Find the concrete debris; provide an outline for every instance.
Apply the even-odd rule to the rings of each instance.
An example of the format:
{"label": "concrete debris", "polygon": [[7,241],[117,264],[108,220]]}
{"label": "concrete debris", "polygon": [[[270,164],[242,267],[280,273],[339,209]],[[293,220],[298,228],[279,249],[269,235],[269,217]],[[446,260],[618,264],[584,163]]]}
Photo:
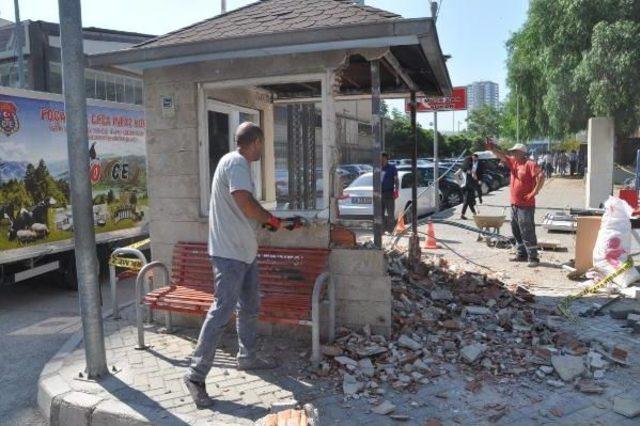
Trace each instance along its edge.
{"label": "concrete debris", "polygon": [[567,355],[560,355],[556,356],[552,356],[551,361],[554,368],[563,381],[570,381],[579,376],[585,372],[585,366],[583,357]]}
{"label": "concrete debris", "polygon": [[289,399],[291,400],[286,400],[275,402],[271,404],[271,413],[276,413],[287,410],[291,409],[295,409],[299,402],[294,399]]}
{"label": "concrete debris", "polygon": [[590,351],[587,357],[587,360],[590,367],[594,370],[600,370],[605,368],[608,364],[608,362],[603,359],[601,354],[596,352]]}
{"label": "concrete debris", "polygon": [[396,406],[386,399],[384,402],[383,402],[379,405],[372,408],[372,412],[376,414],[383,415],[387,415],[393,412],[396,408]]}
{"label": "concrete debris", "polygon": [[550,379],[546,381],[547,384],[553,387],[557,388],[561,388],[565,386],[565,384],[564,382],[552,379]]}
{"label": "concrete debris", "polygon": [[370,378],[374,377],[375,373],[375,369],[373,364],[369,358],[365,358],[359,361],[358,362],[358,367],[360,372],[364,375]]}
{"label": "concrete debris", "polygon": [[[593,348],[564,331],[565,320],[534,309],[533,296],[523,285],[511,290],[497,274],[485,275],[469,272],[440,259],[422,263],[418,271],[409,271],[405,266],[405,257],[390,251],[387,257],[392,286],[392,332],[390,338],[375,334],[368,325],[358,330],[339,327],[334,343],[321,348],[327,357],[319,370],[312,372],[314,376],[332,377],[341,384],[345,395],[351,398],[365,398],[377,402],[388,390],[415,392],[420,386],[434,382],[436,378],[450,374],[453,368],[464,372],[472,389],[477,390],[488,375],[499,381],[542,381],[550,386],[561,388],[577,377],[601,378],[607,367],[607,355],[600,358]],[[583,392],[598,392],[597,385],[583,385]],[[625,353],[618,350],[617,355],[622,357]]]}
{"label": "concrete debris", "polygon": [[629,418],[632,418],[640,415],[640,399],[636,399],[624,396],[616,396],[613,401],[613,410],[617,413]]}
{"label": "concrete debris", "polygon": [[453,300],[453,295],[450,290],[449,290],[445,288],[437,288],[433,290],[432,290],[430,294],[431,300],[438,301],[449,301]]}
{"label": "concrete debris", "polygon": [[402,335],[398,340],[398,344],[403,347],[405,347],[412,350],[418,350],[422,348],[422,345],[409,337],[405,335]]}
{"label": "concrete debris", "polygon": [[411,419],[408,415],[396,414],[388,416],[392,419],[398,421],[407,421]]}
{"label": "concrete debris", "polygon": [[348,365],[357,366],[358,364],[358,362],[348,357],[344,356],[338,356],[334,358],[337,362],[344,365]]}
{"label": "concrete debris", "polygon": [[342,349],[334,345],[323,345],[321,349],[322,349],[322,353],[327,356],[335,357],[341,355],[342,353]]}
{"label": "concrete debris", "polygon": [[363,387],[362,383],[358,382],[356,378],[349,374],[345,374],[343,378],[343,393],[346,395],[354,395],[360,391]]}
{"label": "concrete debris", "polygon": [[596,384],[592,381],[588,380],[582,380],[578,383],[577,387],[580,392],[587,394],[600,394],[604,393],[604,388]]}
{"label": "concrete debris", "polygon": [[463,316],[465,315],[464,314],[473,315],[487,315],[491,314],[491,310],[490,309],[486,307],[476,306],[466,306],[463,311]]}
{"label": "concrete debris", "polygon": [[469,345],[462,348],[460,352],[462,356],[466,362],[471,363],[475,362],[478,358],[485,350],[484,345],[480,344]]}

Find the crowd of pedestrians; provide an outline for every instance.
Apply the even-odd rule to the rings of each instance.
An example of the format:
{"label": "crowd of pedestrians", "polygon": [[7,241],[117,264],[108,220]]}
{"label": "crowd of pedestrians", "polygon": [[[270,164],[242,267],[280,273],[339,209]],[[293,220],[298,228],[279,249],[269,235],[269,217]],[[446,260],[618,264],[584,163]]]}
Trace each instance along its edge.
{"label": "crowd of pedestrians", "polygon": [[584,158],[577,151],[573,150],[568,152],[566,151],[548,152],[541,155],[537,155],[535,159],[538,164],[544,173],[546,178],[550,178],[553,174],[560,176],[571,176],[582,175],[584,172]]}

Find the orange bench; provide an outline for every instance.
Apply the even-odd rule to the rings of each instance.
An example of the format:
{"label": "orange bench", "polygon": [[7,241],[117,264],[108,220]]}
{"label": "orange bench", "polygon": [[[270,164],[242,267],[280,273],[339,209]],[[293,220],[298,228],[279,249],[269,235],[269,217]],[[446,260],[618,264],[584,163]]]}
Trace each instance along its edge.
{"label": "orange bench", "polygon": [[[260,247],[257,258],[259,270],[261,297],[260,320],[273,323],[304,325],[312,326],[312,361],[319,362],[321,358],[320,351],[320,302],[324,300],[329,304],[329,339],[333,341],[335,328],[335,290],[327,272],[330,249]],[[213,286],[213,269],[208,255],[206,243],[180,242],[174,246],[171,274],[168,285],[143,294],[142,287],[147,273],[154,268],[161,268],[169,279],[169,274],[165,265],[160,262],[152,262],[142,268],[136,281],[138,331],[139,349],[144,347],[144,336],[142,324],[143,309],[166,311],[167,330],[171,331],[171,312],[197,316],[205,316],[215,297]]]}

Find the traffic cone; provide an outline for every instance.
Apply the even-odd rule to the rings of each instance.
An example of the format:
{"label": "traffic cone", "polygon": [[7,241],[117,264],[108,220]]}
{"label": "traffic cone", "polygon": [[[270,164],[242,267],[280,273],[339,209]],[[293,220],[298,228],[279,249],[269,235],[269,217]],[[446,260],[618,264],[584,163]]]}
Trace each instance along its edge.
{"label": "traffic cone", "polygon": [[425,241],[424,248],[427,249],[437,249],[439,248],[436,242],[435,235],[434,227],[432,222],[430,220],[427,225],[427,230],[426,234],[427,234]]}
{"label": "traffic cone", "polygon": [[396,226],[394,230],[394,235],[403,234],[406,230],[406,226],[404,217],[404,213],[401,213],[401,214],[397,222]]}

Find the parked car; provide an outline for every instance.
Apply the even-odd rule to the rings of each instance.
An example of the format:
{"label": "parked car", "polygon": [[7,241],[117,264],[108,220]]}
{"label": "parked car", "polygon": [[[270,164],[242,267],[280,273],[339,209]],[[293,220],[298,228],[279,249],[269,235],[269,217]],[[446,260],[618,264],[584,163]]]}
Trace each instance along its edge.
{"label": "parked car", "polygon": [[[439,182],[440,204],[442,208],[447,208],[455,206],[463,202],[463,191],[453,178],[453,172],[447,167],[438,167],[439,172],[439,176],[445,175]],[[434,164],[429,164],[425,166],[420,166],[417,168],[423,172],[427,185],[430,185],[434,179]],[[405,170],[410,171],[410,167],[402,166],[397,170]]]}
{"label": "parked car", "polygon": [[[373,216],[373,173],[365,173],[352,182],[344,191],[342,196],[338,203],[340,216],[344,217],[363,218]],[[396,199],[394,217],[397,220],[402,212],[411,205],[411,189],[413,182],[413,172],[406,170],[398,170],[398,176],[400,183],[399,197]],[[430,188],[423,196],[419,198],[417,208],[419,216],[435,211],[433,200],[433,188]],[[418,191],[419,193],[427,189],[427,182],[423,170],[418,170]],[[411,218],[410,210],[405,218],[408,222]]]}

